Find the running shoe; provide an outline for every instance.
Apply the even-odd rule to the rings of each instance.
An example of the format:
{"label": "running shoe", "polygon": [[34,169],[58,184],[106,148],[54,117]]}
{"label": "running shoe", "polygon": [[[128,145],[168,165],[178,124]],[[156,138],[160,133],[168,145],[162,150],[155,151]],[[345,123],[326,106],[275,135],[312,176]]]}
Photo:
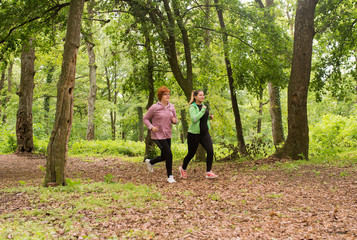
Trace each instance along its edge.
{"label": "running shoe", "polygon": [[145,164],[146,162],[147,166],[149,172],[153,172],[154,170],[153,166],[150,162],[150,159],[145,159]]}
{"label": "running shoe", "polygon": [[168,182],[171,183],[175,183],[176,182],[173,175],[170,175],[167,179]]}
{"label": "running shoe", "polygon": [[219,176],[215,174],[212,172],[212,169],[210,172],[206,172],[205,177],[208,178],[216,178]]}
{"label": "running shoe", "polygon": [[181,166],[179,167],[180,177],[186,179],[187,178],[187,174],[186,170],[183,170],[183,168]]}

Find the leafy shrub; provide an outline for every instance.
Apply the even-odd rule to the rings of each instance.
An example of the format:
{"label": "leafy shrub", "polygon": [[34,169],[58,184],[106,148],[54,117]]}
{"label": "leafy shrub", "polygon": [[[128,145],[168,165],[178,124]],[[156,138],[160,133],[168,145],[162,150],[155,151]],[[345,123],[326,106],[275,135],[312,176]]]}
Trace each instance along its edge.
{"label": "leafy shrub", "polygon": [[82,140],[77,142],[72,143],[72,146],[70,147],[69,154],[74,155],[82,155],[80,154],[89,155],[98,155],[96,154],[105,155],[116,155],[137,156],[143,156],[145,151],[145,144],[142,142],[126,141],[118,140],[114,141],[110,140],[99,141],[101,140],[89,141]]}
{"label": "leafy shrub", "polygon": [[0,152],[3,153],[8,153],[15,152],[17,147],[16,135],[12,131],[8,130],[4,127],[1,127],[0,130]]}
{"label": "leafy shrub", "polygon": [[357,145],[357,118],[353,116],[347,117],[336,115],[329,114],[322,117],[321,121],[314,125],[310,127],[310,145],[311,153],[315,155],[326,156],[331,156],[335,155],[340,152],[344,151],[348,148],[355,148]]}
{"label": "leafy shrub", "polygon": [[41,139],[43,140],[37,139],[35,136],[34,139],[34,147],[35,151],[40,153],[45,154],[47,153],[47,148],[49,140],[50,139]]}

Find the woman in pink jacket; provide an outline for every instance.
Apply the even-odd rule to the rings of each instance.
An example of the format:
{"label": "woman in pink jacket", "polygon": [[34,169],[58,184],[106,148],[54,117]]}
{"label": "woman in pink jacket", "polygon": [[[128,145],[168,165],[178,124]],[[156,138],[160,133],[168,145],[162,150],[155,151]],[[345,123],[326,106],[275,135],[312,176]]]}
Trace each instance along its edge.
{"label": "woman in pink jacket", "polygon": [[175,108],[173,104],[169,102],[170,98],[170,91],[167,87],[163,86],[158,89],[157,96],[160,101],[152,105],[148,110],[143,119],[144,124],[151,130],[151,137],[156,144],[161,150],[161,155],[156,157],[152,159],[146,159],[145,161],[150,172],[153,172],[153,165],[159,162],[165,161],[166,165],[167,175],[167,180],[170,184],[176,182],[172,174],[172,156],[171,147],[172,127],[172,123],[175,124],[177,123],[177,118]]}

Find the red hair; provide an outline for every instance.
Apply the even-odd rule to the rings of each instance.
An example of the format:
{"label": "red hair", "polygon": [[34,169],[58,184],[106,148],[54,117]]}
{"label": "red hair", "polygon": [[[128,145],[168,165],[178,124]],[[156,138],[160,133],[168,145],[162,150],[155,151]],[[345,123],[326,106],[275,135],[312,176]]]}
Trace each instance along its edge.
{"label": "red hair", "polygon": [[166,93],[170,93],[170,90],[165,86],[163,86],[159,88],[157,92],[157,96],[159,100],[160,102],[162,98],[162,96]]}

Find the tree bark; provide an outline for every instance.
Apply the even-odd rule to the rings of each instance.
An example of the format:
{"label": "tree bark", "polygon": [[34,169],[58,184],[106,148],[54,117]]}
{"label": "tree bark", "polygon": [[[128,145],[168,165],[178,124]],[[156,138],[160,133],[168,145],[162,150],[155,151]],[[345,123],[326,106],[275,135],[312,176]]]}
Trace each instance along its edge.
{"label": "tree bark", "polygon": [[68,150],[68,144],[73,118],[73,91],[75,83],[77,53],[80,45],[80,38],[81,20],[84,4],[84,0],[71,0],[70,4],[65,41],[61,72],[57,86],[57,99],[55,121],[53,129],[48,146],[46,168],[46,174],[44,182],[45,186],[65,185],[65,168]]}
{"label": "tree bark", "polygon": [[[88,117],[87,132],[86,139],[89,140],[93,140],[95,137],[95,118],[94,114],[95,110],[95,104],[97,91],[96,76],[96,71],[97,67],[95,63],[95,56],[93,40],[93,34],[91,30],[92,26],[91,21],[89,21],[88,26],[89,24],[89,29],[88,40],[86,43],[87,50],[89,59],[89,72],[90,86],[90,90],[88,98]],[[93,18],[93,10],[94,0],[91,0],[88,4],[88,13],[90,18]]]}
{"label": "tree bark", "polygon": [[8,103],[10,99],[10,95],[12,91],[12,80],[13,64],[13,60],[11,60],[9,65],[7,79],[7,89],[8,87],[7,95],[3,104],[3,112],[2,121],[4,125],[6,122],[7,116],[5,111],[7,104]]}
{"label": "tree bark", "polygon": [[[105,66],[106,84],[107,84],[108,92],[108,101],[110,102],[114,101],[114,105],[116,106],[117,96],[116,98],[117,92],[117,90],[114,90],[112,93],[112,89],[111,84],[112,86],[113,82],[110,81],[110,77],[107,66]],[[110,111],[111,129],[112,140],[115,140],[116,138],[116,110],[113,110],[111,107]],[[113,77],[114,84],[114,89],[116,89],[116,76]],[[116,73],[116,65],[114,62],[114,76]]]}
{"label": "tree bark", "polygon": [[235,119],[236,133],[237,134],[238,146],[240,154],[244,156],[248,154],[245,144],[243,133],[243,131],[240,114],[234,85],[233,72],[230,61],[229,57],[228,38],[227,34],[225,32],[225,25],[223,15],[223,11],[221,7],[219,5],[219,0],[214,0],[215,3],[219,20],[221,28],[223,32],[222,36],[223,40],[225,61],[227,73],[229,84],[231,99],[233,111]]}
{"label": "tree bark", "polygon": [[[147,84],[149,91],[148,101],[146,107],[147,111],[154,102],[155,91],[154,90],[154,80],[153,76],[154,66],[154,61],[153,52],[151,46],[151,41],[149,33],[147,27],[146,23],[144,26],[145,46],[146,51],[148,60],[147,69]],[[145,139],[145,157],[144,159],[148,158],[150,159],[154,157],[155,155],[155,146],[154,142],[151,138],[151,134],[150,130],[147,130],[147,133]]]}
{"label": "tree bark", "polygon": [[35,70],[34,66],[36,57],[35,56],[35,51],[32,45],[32,40],[28,41],[30,42],[24,44],[23,47],[21,57],[21,72],[20,87],[17,93],[19,97],[19,105],[17,113],[16,131],[17,141],[17,153],[32,152],[34,148],[33,137],[33,119],[32,108],[33,100],[34,80]]}
{"label": "tree bark", "polygon": [[138,131],[139,135],[138,137],[138,141],[142,142],[144,139],[144,134],[143,117],[143,111],[142,107],[138,106],[140,107],[137,107],[138,119]]}
{"label": "tree bark", "polygon": [[1,110],[3,109],[1,109],[3,104],[2,99],[2,94],[1,94],[3,87],[4,89],[5,75],[6,68],[5,66],[3,70],[2,70],[0,82],[0,117],[2,113]]}
{"label": "tree bark", "polygon": [[277,147],[284,142],[285,138],[284,139],[284,134],[282,120],[282,114],[280,98],[280,88],[275,86],[270,82],[268,83],[269,97],[270,109],[270,113],[272,124],[272,132],[273,140],[275,147]]}
{"label": "tree bark", "polygon": [[[44,109],[45,113],[44,114],[44,118],[46,126],[46,131],[49,136],[50,132],[49,120],[50,104],[50,96],[46,93],[44,96]],[[54,64],[50,63],[51,65],[49,66],[46,78],[46,84],[51,84],[53,80],[53,74],[55,70]]]}
{"label": "tree bark", "polygon": [[[260,87],[259,100],[258,118],[257,125],[257,134],[260,134],[261,133],[262,121],[263,105],[264,105],[263,100],[263,89],[264,88]],[[259,137],[260,139],[262,138],[260,137]]]}
{"label": "tree bark", "polygon": [[308,89],[310,80],[313,39],[315,34],[314,27],[314,20],[315,8],[318,0],[298,0],[295,23],[294,44],[293,56],[291,74],[288,89],[288,135],[285,143],[282,149],[278,149],[274,155],[277,158],[288,157],[292,159],[308,159],[309,141],[309,134],[307,110],[307,103]]}
{"label": "tree bark", "polygon": [[180,135],[181,135],[180,138],[182,143],[184,143],[187,137],[188,127],[187,115],[187,111],[186,108],[182,108],[181,111],[181,117],[182,131]]}

